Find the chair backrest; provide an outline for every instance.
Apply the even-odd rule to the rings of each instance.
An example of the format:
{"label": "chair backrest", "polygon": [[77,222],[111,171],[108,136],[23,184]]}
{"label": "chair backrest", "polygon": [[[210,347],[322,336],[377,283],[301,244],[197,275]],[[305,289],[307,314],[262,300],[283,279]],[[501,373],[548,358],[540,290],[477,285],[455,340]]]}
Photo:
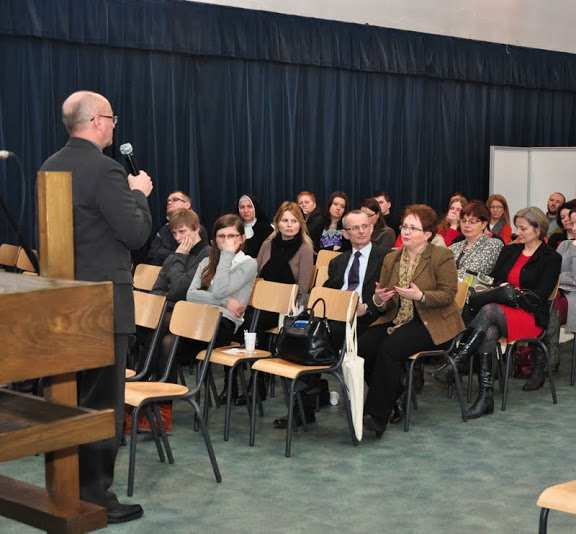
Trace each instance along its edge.
{"label": "chair backrest", "polygon": [[317,269],[321,267],[326,266],[327,267],[331,260],[341,254],[340,252],[336,251],[324,250],[320,250],[317,255],[315,265]]}
{"label": "chair backrest", "polygon": [[250,303],[252,307],[259,310],[287,315],[293,310],[298,290],[298,284],[289,284],[267,281],[262,279],[258,279],[255,284],[252,294]]}
{"label": "chair backrest", "polygon": [[[326,317],[331,320],[345,322],[351,322],[355,315],[359,298],[357,292],[320,287],[314,287],[311,292],[308,302],[308,307],[312,307],[318,298],[322,298],[326,304]],[[317,303],[314,309],[315,313],[322,314],[323,308],[322,303]]]}
{"label": "chair backrest", "polygon": [[169,327],[170,332],[177,336],[200,341],[209,342],[212,340],[218,328],[221,314],[217,308],[206,304],[201,304],[185,301],[178,301],[175,305],[172,314]]}
{"label": "chair backrest", "polygon": [[554,288],[548,298],[548,301],[552,303],[554,302],[557,296],[559,288],[560,280],[560,278],[559,277]]}
{"label": "chair backrest", "polygon": [[135,322],[137,326],[150,329],[157,329],[163,316],[166,300],[165,296],[158,295],[147,293],[140,291],[133,291],[135,308]]}
{"label": "chair backrest", "polygon": [[161,266],[145,264],[137,264],[134,274],[133,285],[135,289],[146,291],[151,291],[157,279],[161,269]]}
{"label": "chair backrest", "polygon": [[463,310],[466,303],[467,296],[469,288],[468,284],[462,281],[458,281],[457,293],[455,297],[455,303],[459,310]]}
{"label": "chair backrest", "polygon": [[[28,272],[35,272],[35,269],[26,252],[24,248],[20,248],[17,259],[16,266],[20,270]],[[33,250],[31,252],[37,256],[37,251]]]}
{"label": "chair backrest", "polygon": [[328,280],[329,276],[328,266],[326,264],[325,266],[321,266],[316,268],[316,270],[314,282],[314,287],[318,286],[319,287],[323,286],[326,281]]}
{"label": "chair backrest", "polygon": [[2,244],[0,247],[0,265],[11,267],[17,266],[16,264],[20,247],[14,245],[8,244]]}

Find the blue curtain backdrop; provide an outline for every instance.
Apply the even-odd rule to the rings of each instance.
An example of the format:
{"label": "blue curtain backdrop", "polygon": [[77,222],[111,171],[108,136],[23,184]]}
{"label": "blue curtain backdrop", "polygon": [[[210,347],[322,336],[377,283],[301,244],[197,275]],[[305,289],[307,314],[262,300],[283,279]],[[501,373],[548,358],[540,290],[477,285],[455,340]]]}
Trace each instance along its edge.
{"label": "blue curtain backdrop", "polygon": [[[489,144],[541,146],[576,145],[576,58],[572,55],[380,28],[170,0],[4,0],[0,25],[0,147],[17,152],[23,161],[28,186],[25,234],[34,241],[34,175],[41,162],[65,142],[66,136],[60,121],[60,105],[68,94],[82,88],[105,93],[120,117],[112,156],[121,142],[132,142],[139,165],[151,174],[157,186],[150,200],[157,225],[162,223],[165,197],[173,189],[187,190],[207,226],[220,213],[233,209],[240,192],[253,191],[270,215],[280,202],[302,189],[314,190],[322,201],[336,188],[348,192],[355,203],[377,189],[389,190],[397,207],[413,201],[425,201],[442,210],[450,193],[458,189],[471,197],[485,197],[488,189]],[[13,162],[0,162],[0,191],[16,214],[22,193]],[[0,242],[14,240],[4,221],[0,219]]]}

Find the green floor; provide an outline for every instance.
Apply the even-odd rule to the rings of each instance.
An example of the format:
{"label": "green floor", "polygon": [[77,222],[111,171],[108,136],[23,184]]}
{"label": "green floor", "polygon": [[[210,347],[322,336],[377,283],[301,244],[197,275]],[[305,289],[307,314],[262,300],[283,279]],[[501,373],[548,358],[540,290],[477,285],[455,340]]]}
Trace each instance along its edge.
{"label": "green floor", "polygon": [[[462,424],[455,404],[428,377],[410,433],[404,433],[399,425],[390,427],[380,442],[369,436],[359,447],[352,446],[340,408],[323,409],[308,433],[299,432],[295,438],[292,459],[284,458],[284,432],[271,428],[272,419],[285,412],[280,397],[266,402],[266,417],[258,421],[256,447],[248,447],[248,418],[245,409],[235,408],[231,441],[225,443],[222,438],[224,409],[211,412],[210,430],[223,476],[222,484],[215,483],[201,437],[192,431],[190,413],[183,404],[175,412],[175,429],[171,440],[176,458],[175,466],[159,464],[153,443],[143,437],[138,448],[135,496],[128,501],[142,503],[146,514],[141,520],[111,527],[114,532],[131,533],[253,533],[380,532],[391,533],[537,533],[538,511],[534,501],[544,487],[576,477],[576,388],[568,386],[569,346],[563,345],[563,365],[557,379],[560,404],[553,406],[548,388],[530,394],[520,391],[521,381],[513,382],[508,411]],[[37,457],[1,465],[0,473],[38,484],[43,481],[42,458]],[[549,525],[549,534],[576,533],[576,517],[552,512]],[[120,496],[126,495],[127,451],[124,447],[119,456],[115,488]],[[0,518],[0,533],[6,534],[36,531]]]}

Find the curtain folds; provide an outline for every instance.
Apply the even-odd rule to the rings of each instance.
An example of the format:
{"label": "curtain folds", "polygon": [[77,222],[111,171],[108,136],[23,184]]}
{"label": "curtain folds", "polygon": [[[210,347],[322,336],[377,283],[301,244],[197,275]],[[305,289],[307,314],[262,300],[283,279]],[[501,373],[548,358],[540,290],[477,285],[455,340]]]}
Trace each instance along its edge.
{"label": "curtain folds", "polygon": [[[123,142],[132,142],[138,164],[154,178],[155,188],[150,200],[157,226],[163,222],[165,197],[174,189],[189,191],[205,225],[209,226],[216,216],[232,209],[239,194],[248,190],[258,196],[270,216],[282,200],[293,198],[300,189],[314,190],[322,203],[333,190],[345,190],[356,203],[378,189],[390,190],[397,211],[408,202],[425,201],[442,210],[450,193],[458,189],[471,197],[487,196],[490,144],[538,146],[576,145],[576,59],[569,55],[391,30],[171,0],[4,0],[0,28],[0,73],[0,149],[14,150],[23,160],[28,187],[25,235],[34,240],[33,178],[41,162],[65,142],[66,136],[60,121],[60,103],[74,90],[91,89],[107,96],[120,117],[110,155]],[[0,162],[0,192],[17,211],[22,193],[13,162]],[[14,239],[0,216],[0,242]]]}

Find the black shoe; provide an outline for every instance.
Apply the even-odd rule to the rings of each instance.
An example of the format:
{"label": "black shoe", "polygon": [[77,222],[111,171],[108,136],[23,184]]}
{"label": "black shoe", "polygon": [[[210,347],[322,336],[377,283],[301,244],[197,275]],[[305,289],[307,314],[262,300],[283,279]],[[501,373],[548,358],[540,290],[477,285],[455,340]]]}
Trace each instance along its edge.
{"label": "black shoe", "polygon": [[[283,416],[285,417],[278,418],[273,421],[273,428],[278,429],[287,429],[288,425],[288,416]],[[306,424],[310,424],[315,423],[315,417],[314,413],[305,413],[306,420]],[[302,426],[302,422],[300,416],[296,415],[294,418],[294,426],[298,427]]]}
{"label": "black shoe", "polygon": [[479,390],[478,395],[474,403],[466,412],[466,419],[473,419],[492,414],[494,410],[493,389],[492,366],[492,355],[482,353],[480,356],[479,385]]}
{"label": "black shoe", "polygon": [[377,439],[381,439],[386,429],[386,421],[371,415],[365,417],[364,424],[366,429],[374,432]]}
{"label": "black shoe", "polygon": [[544,361],[540,361],[536,359],[532,373],[527,381],[522,388],[523,391],[535,391],[543,387],[546,378]]}
{"label": "black shoe", "polygon": [[126,522],[138,519],[143,516],[143,508],[138,504],[124,504],[118,502],[111,504],[106,508],[107,512],[108,523],[113,524]]}
{"label": "black shoe", "polygon": [[403,420],[404,416],[404,411],[400,404],[396,403],[389,418],[388,422],[391,424],[397,424],[401,422]]}
{"label": "black shoe", "polygon": [[[461,374],[465,371],[471,356],[475,353],[482,343],[485,337],[485,333],[481,330],[473,329],[465,341],[461,342],[452,356],[453,361],[459,373]],[[454,379],[454,372],[452,366],[448,364],[445,364],[435,371],[433,374],[434,379],[438,382],[444,384],[450,384]]]}

